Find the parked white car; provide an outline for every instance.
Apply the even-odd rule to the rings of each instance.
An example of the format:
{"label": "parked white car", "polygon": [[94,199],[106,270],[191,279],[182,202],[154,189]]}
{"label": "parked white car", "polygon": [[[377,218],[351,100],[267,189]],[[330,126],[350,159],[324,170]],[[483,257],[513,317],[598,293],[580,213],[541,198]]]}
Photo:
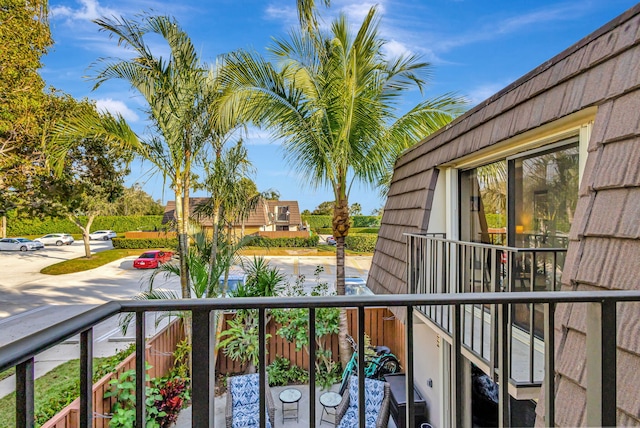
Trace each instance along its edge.
{"label": "parked white car", "polygon": [[112,230],[98,230],[89,234],[90,239],[93,240],[102,240],[106,241],[116,237],[118,235]]}
{"label": "parked white car", "polygon": [[0,251],[20,251],[24,252],[30,250],[36,250],[44,248],[44,244],[40,242],[33,241],[26,238],[4,238],[0,240]]}
{"label": "parked white car", "polygon": [[71,235],[62,233],[51,233],[39,238],[37,238],[33,241],[41,242],[45,245],[51,245],[62,246],[63,244],[70,245],[74,242],[74,238]]}

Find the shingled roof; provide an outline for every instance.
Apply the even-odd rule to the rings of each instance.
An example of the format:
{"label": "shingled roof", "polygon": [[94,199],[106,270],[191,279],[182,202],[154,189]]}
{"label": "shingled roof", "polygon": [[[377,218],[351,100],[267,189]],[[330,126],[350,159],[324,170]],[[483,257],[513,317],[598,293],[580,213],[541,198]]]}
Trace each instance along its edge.
{"label": "shingled roof", "polygon": [[[275,212],[277,207],[287,206],[290,212],[289,221],[285,223],[291,226],[297,226],[301,224],[301,218],[298,201],[269,201],[260,201],[256,209],[251,212],[248,219],[244,223],[244,227],[258,227],[270,224],[271,222],[268,215],[269,212]],[[162,221],[163,225],[175,220],[175,201],[168,201],[165,210]],[[190,198],[190,210],[192,218],[197,218],[195,212],[198,205],[206,204],[210,198]],[[205,216],[197,216],[198,220],[202,226],[207,227],[213,226],[212,218]],[[241,226],[238,222],[237,226]]]}
{"label": "shingled roof", "polygon": [[[376,294],[406,292],[406,261],[405,232],[425,233],[428,229],[439,165],[445,164],[561,119],[585,112],[596,116],[589,141],[587,162],[581,184],[562,281],[564,290],[639,289],[640,285],[640,4],[622,15],[516,81],[408,151],[398,160],[386,204],[368,282]],[[557,426],[574,426],[583,424],[586,392],[584,371],[585,339],[585,311],[582,304],[561,305],[556,315],[557,337]],[[620,304],[618,308],[618,425],[640,425],[640,400],[637,393],[640,375],[640,315],[635,304]],[[543,425],[544,410],[539,403],[537,425]]]}

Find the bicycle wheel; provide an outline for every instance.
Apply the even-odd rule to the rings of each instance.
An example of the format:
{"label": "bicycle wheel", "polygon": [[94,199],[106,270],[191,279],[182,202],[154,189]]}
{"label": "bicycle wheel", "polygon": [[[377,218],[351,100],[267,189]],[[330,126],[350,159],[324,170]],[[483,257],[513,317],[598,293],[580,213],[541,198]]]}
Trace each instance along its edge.
{"label": "bicycle wheel", "polygon": [[400,371],[400,363],[395,357],[391,356],[384,356],[379,363],[378,378],[382,378],[384,375],[396,373]]}

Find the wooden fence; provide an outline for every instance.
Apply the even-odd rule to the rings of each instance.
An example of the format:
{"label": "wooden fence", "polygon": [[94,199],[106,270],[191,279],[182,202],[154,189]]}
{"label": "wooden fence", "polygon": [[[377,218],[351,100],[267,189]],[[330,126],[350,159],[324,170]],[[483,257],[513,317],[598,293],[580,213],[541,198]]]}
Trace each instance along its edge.
{"label": "wooden fence", "polygon": [[[151,378],[165,376],[173,366],[173,353],[178,343],[184,339],[184,329],[180,321],[176,320],[163,329],[147,342],[145,359],[152,367],[147,372]],[[108,428],[110,419],[106,415],[110,413],[115,400],[114,398],[104,398],[104,393],[111,389],[108,382],[114,379],[118,379],[121,374],[135,368],[135,352],[119,364],[115,372],[100,379],[93,387],[93,399],[94,411],[93,428]],[[79,424],[79,399],[77,399],[41,427],[43,428],[77,428]]]}
{"label": "wooden fence", "polygon": [[258,231],[256,234],[259,236],[267,238],[310,238],[310,231]]}
{"label": "wooden fence", "polygon": [[167,239],[176,238],[177,236],[176,232],[166,231],[151,231],[145,232],[131,231],[124,234],[126,239]]}
{"label": "wooden fence", "polygon": [[[371,345],[387,345],[403,365],[405,360],[404,327],[402,323],[394,317],[393,313],[386,308],[366,308],[365,313],[365,332],[371,339]],[[295,342],[289,342],[275,333],[281,326],[272,320],[266,327],[267,333],[271,335],[267,343],[267,365],[274,361],[277,356],[289,359],[291,364],[309,370],[309,357],[306,350],[296,351]],[[229,358],[221,351],[216,362],[216,372],[223,374],[239,373],[244,371],[245,366]],[[350,308],[347,312],[350,335],[355,338],[357,334],[357,311]],[[339,347],[338,334],[333,334],[330,340],[330,347],[334,361],[339,361]],[[226,319],[233,318],[233,314],[225,314]]]}

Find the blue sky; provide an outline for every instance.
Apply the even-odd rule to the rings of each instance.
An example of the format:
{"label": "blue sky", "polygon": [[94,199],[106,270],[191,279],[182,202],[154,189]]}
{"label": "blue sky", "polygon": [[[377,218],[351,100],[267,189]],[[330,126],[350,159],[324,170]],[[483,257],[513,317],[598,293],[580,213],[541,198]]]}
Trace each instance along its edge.
{"label": "blue sky", "polygon": [[[375,2],[345,0],[332,0],[332,8],[320,10],[326,24],[332,15],[342,11],[348,15],[351,23],[359,24],[370,7],[377,3],[382,13],[381,34],[388,42],[385,49],[390,56],[408,52],[418,54],[432,65],[430,83],[423,95],[431,98],[450,91],[467,97],[472,107],[633,6],[637,2],[629,0],[532,1],[522,0],[382,0]],[[188,33],[199,51],[203,61],[213,63],[217,55],[239,48],[251,48],[263,52],[273,36],[283,37],[297,21],[294,0],[183,0],[179,2],[154,0],[50,0],[50,24],[55,45],[43,60],[44,66],[41,73],[47,84],[79,98],[87,97],[95,100],[99,108],[121,113],[138,133],[145,132],[145,117],[141,111],[142,101],[124,82],[110,82],[91,92],[92,82],[85,77],[91,74],[90,65],[100,57],[125,55],[124,51],[103,33],[99,33],[93,19],[111,15],[131,17],[144,10],[174,16]],[[321,202],[334,199],[330,189],[312,189],[285,164],[278,144],[268,140],[266,132],[254,130],[248,139],[249,154],[256,170],[254,178],[260,190],[277,189],[283,200],[299,200],[301,209],[313,210]],[[173,194],[148,163],[134,162],[127,184],[140,183],[155,199],[172,200]],[[359,202],[365,215],[385,204],[375,189],[355,185],[350,196],[350,203]],[[417,103],[421,96],[417,90],[407,95],[406,106]],[[158,53],[168,52],[163,45],[155,44]]]}

